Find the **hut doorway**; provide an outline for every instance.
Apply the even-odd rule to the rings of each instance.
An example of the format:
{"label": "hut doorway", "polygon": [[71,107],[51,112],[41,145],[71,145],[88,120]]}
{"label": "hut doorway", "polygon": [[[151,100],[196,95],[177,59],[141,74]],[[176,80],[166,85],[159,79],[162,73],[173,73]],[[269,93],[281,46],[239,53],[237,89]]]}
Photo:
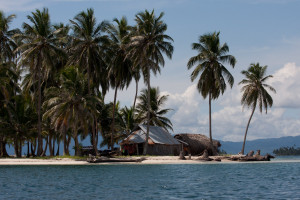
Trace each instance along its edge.
{"label": "hut doorway", "polygon": [[143,143],[139,143],[138,146],[137,153],[138,155],[142,155],[143,153],[143,146],[144,144]]}

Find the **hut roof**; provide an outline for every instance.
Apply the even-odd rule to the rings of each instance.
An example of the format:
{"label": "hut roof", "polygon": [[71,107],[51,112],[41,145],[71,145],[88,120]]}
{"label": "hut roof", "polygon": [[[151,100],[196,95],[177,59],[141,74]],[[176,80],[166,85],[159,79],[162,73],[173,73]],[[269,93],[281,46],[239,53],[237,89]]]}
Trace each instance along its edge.
{"label": "hut roof", "polygon": [[[208,137],[202,134],[190,134],[184,133],[186,134],[177,134],[173,137],[177,139],[185,142],[188,143],[192,154],[199,154],[203,152],[206,149],[210,150],[210,141]],[[216,149],[221,146],[220,142],[216,140],[213,140],[213,144]]]}
{"label": "hut roof", "polygon": [[[150,126],[149,129],[149,138],[153,143],[160,144],[167,144],[169,145],[180,144],[177,140],[172,137],[173,136],[161,127],[154,126]],[[147,125],[138,125],[138,127],[139,129],[131,133],[122,143],[144,143],[146,139]]]}

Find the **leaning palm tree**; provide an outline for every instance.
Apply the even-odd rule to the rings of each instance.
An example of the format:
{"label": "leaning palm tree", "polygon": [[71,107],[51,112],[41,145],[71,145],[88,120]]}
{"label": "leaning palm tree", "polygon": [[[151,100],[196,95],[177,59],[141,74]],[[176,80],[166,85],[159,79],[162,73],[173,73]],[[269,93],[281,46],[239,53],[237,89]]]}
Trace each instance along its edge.
{"label": "leaning palm tree", "polygon": [[[160,71],[160,67],[165,65],[165,61],[163,55],[164,54],[171,59],[173,52],[173,47],[171,43],[173,40],[170,36],[166,35],[167,26],[162,20],[164,13],[162,12],[158,17],[154,15],[154,10],[150,11],[146,10],[137,14],[135,20],[137,24],[136,27],[136,33],[131,38],[129,46],[129,54],[133,60],[134,66],[140,67],[143,72],[144,80],[148,87],[147,102],[148,109],[147,124],[146,140],[147,142],[149,137],[150,115],[151,108],[150,101],[150,92],[151,88],[150,83],[150,70],[155,74]],[[143,154],[145,155],[147,153],[148,145],[146,141]]]}
{"label": "leaning palm tree", "polygon": [[51,69],[54,65],[53,60],[54,57],[64,55],[64,51],[56,46],[57,40],[55,33],[51,25],[48,9],[44,8],[41,12],[38,8],[35,12],[30,13],[33,15],[27,17],[32,24],[23,23],[24,33],[16,35],[16,38],[20,39],[24,42],[21,46],[17,48],[17,51],[21,51],[19,66],[23,66],[29,67],[29,71],[37,82],[38,96],[38,104],[37,108],[38,118],[38,150],[37,155],[40,156],[42,152],[43,147],[41,134],[42,132],[41,114],[42,94],[42,83],[48,76],[51,71]]}
{"label": "leaning palm tree", "polygon": [[138,118],[140,123],[145,124],[147,123],[148,119],[148,115],[150,115],[150,125],[155,126],[159,126],[163,128],[167,131],[168,131],[168,129],[173,131],[172,124],[170,120],[166,117],[164,116],[172,109],[164,109],[162,108],[166,102],[168,96],[166,95],[160,95],[160,92],[158,87],[156,88],[152,87],[150,91],[150,102],[151,108],[149,113],[148,105],[147,100],[148,102],[148,93],[147,89],[143,89],[141,92],[140,96],[138,96],[138,100],[139,102],[137,105],[136,111],[138,116],[136,117]]}
{"label": "leaning palm tree", "polygon": [[212,137],[211,118],[211,100],[217,99],[219,97],[220,93],[223,94],[226,88],[226,80],[232,88],[234,79],[230,72],[225,68],[224,64],[228,63],[233,67],[235,66],[236,60],[232,55],[228,55],[229,48],[226,43],[220,44],[219,36],[220,32],[214,32],[212,33],[205,34],[199,37],[199,43],[192,43],[192,49],[199,51],[198,55],[194,56],[190,58],[187,64],[188,69],[191,69],[194,65],[195,67],[191,75],[191,81],[194,81],[200,75],[197,85],[197,88],[205,100],[208,95],[209,99],[209,127],[210,145],[212,150],[212,154],[216,154],[216,150],[213,145]]}
{"label": "leaning palm tree", "polygon": [[276,90],[271,86],[267,84],[266,83],[268,79],[274,77],[271,75],[266,76],[266,74],[267,66],[262,66],[261,67],[259,63],[252,63],[248,69],[249,70],[243,70],[241,73],[246,77],[238,84],[242,84],[244,86],[240,89],[243,93],[241,101],[241,104],[245,107],[251,107],[252,111],[249,119],[247,125],[245,133],[244,140],[241,152],[241,154],[245,154],[244,153],[246,138],[247,134],[251,119],[258,104],[259,108],[261,114],[264,108],[267,114],[267,111],[268,107],[272,107],[273,103],[273,100],[271,96],[266,89],[268,89],[276,94]]}
{"label": "leaning palm tree", "polygon": [[111,82],[111,86],[115,88],[114,100],[113,105],[112,121],[111,136],[111,147],[113,150],[114,143],[113,141],[115,125],[115,109],[117,96],[117,92],[119,89],[122,90],[126,87],[128,87],[130,83],[132,78],[132,74],[131,69],[132,63],[128,57],[126,57],[127,52],[126,47],[129,41],[129,35],[131,27],[129,26],[125,17],[122,17],[121,20],[116,19],[112,20],[118,25],[109,24],[107,31],[109,35],[110,59],[109,70],[109,74]]}

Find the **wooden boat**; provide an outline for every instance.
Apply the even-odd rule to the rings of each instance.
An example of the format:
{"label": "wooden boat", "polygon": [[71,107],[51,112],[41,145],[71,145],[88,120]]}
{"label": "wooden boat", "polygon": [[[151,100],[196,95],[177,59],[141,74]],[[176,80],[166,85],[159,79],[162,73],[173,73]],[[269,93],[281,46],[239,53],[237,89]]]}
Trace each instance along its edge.
{"label": "wooden boat", "polygon": [[115,158],[103,157],[95,158],[97,157],[92,157],[87,159],[87,162],[92,163],[102,163],[119,162],[141,162],[146,159],[144,158],[139,158],[141,157],[133,158]]}

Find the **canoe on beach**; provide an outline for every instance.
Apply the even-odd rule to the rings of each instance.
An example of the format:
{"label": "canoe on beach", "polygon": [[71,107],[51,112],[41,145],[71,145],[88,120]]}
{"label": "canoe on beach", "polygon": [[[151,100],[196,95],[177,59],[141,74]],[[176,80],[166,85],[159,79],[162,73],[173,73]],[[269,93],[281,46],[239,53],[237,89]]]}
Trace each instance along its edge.
{"label": "canoe on beach", "polygon": [[114,158],[104,157],[100,157],[98,158],[89,158],[88,157],[87,162],[92,163],[99,163],[116,162],[141,162],[147,158],[139,158],[141,157],[133,158]]}

